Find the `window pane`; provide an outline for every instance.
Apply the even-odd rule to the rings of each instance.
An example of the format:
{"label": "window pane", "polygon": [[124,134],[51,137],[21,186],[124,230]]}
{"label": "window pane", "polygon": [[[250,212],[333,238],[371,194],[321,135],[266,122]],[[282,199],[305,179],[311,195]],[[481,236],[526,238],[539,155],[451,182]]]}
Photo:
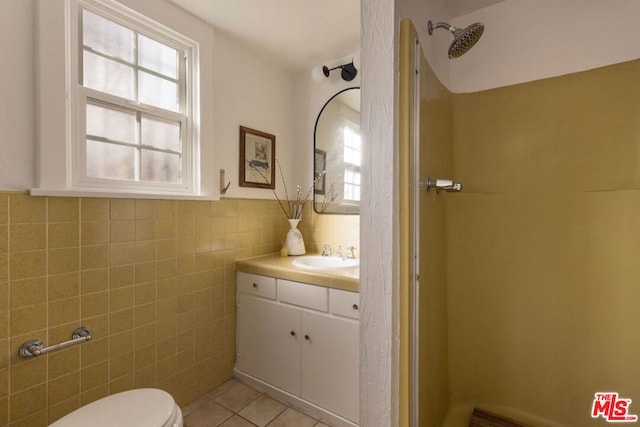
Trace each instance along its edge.
{"label": "window pane", "polygon": [[360,187],[345,183],[344,186],[344,200],[357,201],[361,200],[360,199]]}
{"label": "window pane", "polygon": [[361,176],[359,171],[351,168],[346,168],[344,176],[344,199],[356,201],[360,200],[360,182]]}
{"label": "window pane", "polygon": [[[142,34],[153,34],[161,28],[151,22],[143,23],[128,18],[123,11],[106,12],[85,10],[81,3],[82,27],[78,35],[82,40],[78,45],[81,77],[80,85],[93,90],[82,91],[80,119],[85,121],[85,137],[86,169],[83,173],[89,178],[123,181],[119,186],[130,186],[134,188],[164,188],[175,187],[191,180],[186,174],[191,168],[183,169],[186,157],[190,159],[194,141],[183,141],[185,134],[183,126],[188,126],[192,117],[174,114],[184,112],[187,103],[183,89],[190,89],[189,76],[181,75],[183,54],[180,47],[184,41],[168,33],[155,39]],[[192,49],[198,48],[190,44]]]}
{"label": "window pane", "polygon": [[352,164],[357,166],[361,166],[361,138],[359,132],[351,126],[345,125],[343,129],[344,145],[344,162]]}
{"label": "window pane", "polygon": [[135,179],[135,164],[136,150],[135,148],[87,140],[87,176],[97,178],[132,180]]}
{"label": "window pane", "polygon": [[344,150],[344,161],[351,164],[356,166],[360,166],[361,162],[361,156],[359,151],[354,150],[351,148],[345,145]]}
{"label": "window pane", "polygon": [[83,55],[84,65],[83,63],[84,86],[90,88],[128,99],[134,99],[134,73],[131,67],[115,62],[88,52],[84,51]]}
{"label": "window pane", "polygon": [[180,128],[180,122],[172,123],[148,118],[143,116],[141,126],[142,130],[141,141],[142,145],[147,145],[162,149],[166,149],[174,151],[181,151]]}
{"label": "window pane", "polygon": [[139,102],[173,111],[178,111],[179,107],[178,102],[178,86],[174,83],[141,71],[138,73],[139,79]]}
{"label": "window pane", "polygon": [[87,10],[83,10],[83,44],[95,50],[123,60],[133,64],[134,61],[134,34],[131,30],[93,13]]}
{"label": "window pane", "polygon": [[106,108],[98,105],[87,104],[86,131],[88,135],[103,137],[113,140],[123,142],[136,143],[136,117],[135,113],[128,112]]}
{"label": "window pane", "polygon": [[141,165],[141,180],[170,183],[180,183],[181,177],[181,163],[179,155],[153,151],[149,150],[142,150]]}
{"label": "window pane", "polygon": [[140,66],[151,70],[175,79],[178,75],[177,50],[142,35],[138,35],[138,62]]}

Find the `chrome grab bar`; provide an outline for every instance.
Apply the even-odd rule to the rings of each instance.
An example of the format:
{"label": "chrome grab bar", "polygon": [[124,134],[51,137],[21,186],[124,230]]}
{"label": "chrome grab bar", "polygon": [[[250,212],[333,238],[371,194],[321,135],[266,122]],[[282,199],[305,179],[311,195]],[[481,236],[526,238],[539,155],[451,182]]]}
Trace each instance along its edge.
{"label": "chrome grab bar", "polygon": [[36,339],[27,341],[20,346],[19,355],[23,358],[32,358],[52,351],[70,346],[76,344],[91,340],[91,329],[85,326],[81,326],[73,331],[72,339],[64,342],[47,347],[43,347],[43,342]]}

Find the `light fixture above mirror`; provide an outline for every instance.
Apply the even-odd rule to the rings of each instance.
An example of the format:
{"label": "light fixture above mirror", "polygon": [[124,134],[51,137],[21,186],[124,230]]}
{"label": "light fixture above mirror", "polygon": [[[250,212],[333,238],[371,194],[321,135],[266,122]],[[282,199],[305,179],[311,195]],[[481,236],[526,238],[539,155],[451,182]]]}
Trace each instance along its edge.
{"label": "light fixture above mirror", "polygon": [[358,71],[360,68],[360,58],[358,53],[350,61],[331,67],[324,65],[319,65],[312,68],[312,77],[314,81],[319,82],[323,81],[325,78],[329,78],[331,72],[338,69],[342,70],[340,74],[343,80],[348,82],[353,80],[357,75]]}
{"label": "light fixture above mirror", "polygon": [[326,66],[322,66],[322,73],[327,79],[329,76],[331,71],[338,69],[342,70],[341,71],[341,78],[346,81],[351,81],[355,78],[357,74],[357,70],[352,62],[346,64],[335,66],[337,67],[330,68]]}

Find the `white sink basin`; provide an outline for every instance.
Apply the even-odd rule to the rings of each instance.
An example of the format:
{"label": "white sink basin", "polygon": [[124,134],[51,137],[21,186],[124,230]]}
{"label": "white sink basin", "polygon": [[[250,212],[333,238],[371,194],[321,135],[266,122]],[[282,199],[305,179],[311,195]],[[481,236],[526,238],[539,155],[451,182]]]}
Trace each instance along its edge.
{"label": "white sink basin", "polygon": [[354,267],[359,265],[359,259],[345,259],[338,257],[333,257],[317,255],[310,255],[298,258],[293,261],[293,265],[300,268],[314,270],[330,270]]}

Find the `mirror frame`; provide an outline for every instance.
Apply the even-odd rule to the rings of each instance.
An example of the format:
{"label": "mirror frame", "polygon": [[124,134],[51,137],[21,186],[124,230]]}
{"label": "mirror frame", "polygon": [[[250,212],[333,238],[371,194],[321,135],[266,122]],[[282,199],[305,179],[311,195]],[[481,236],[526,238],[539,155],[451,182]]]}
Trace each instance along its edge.
{"label": "mirror frame", "polygon": [[[324,104],[317,116],[314,127],[313,140],[314,141],[313,148],[313,180],[315,181],[317,175],[316,166],[316,161],[315,157],[317,148],[317,143],[316,139],[318,123],[322,114],[329,103],[344,92],[356,89],[361,90],[361,86],[351,86],[343,89],[332,95]],[[316,214],[324,214],[347,215],[360,215],[360,206],[359,203],[356,209],[355,206],[353,211],[343,212],[336,211],[322,212],[317,209],[317,203],[316,196],[321,193],[316,193],[314,184],[313,197],[313,209]]]}

